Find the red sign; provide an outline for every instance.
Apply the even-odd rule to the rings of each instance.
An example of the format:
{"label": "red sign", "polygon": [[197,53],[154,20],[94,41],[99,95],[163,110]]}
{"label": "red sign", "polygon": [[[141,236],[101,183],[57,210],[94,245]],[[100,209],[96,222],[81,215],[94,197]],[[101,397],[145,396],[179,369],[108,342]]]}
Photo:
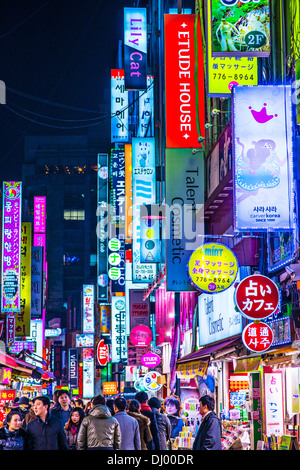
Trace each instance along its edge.
{"label": "red sign", "polygon": [[130,333],[130,340],[132,344],[138,347],[143,347],[147,346],[151,343],[152,339],[152,332],[150,328],[144,325],[140,325],[133,328]]}
{"label": "red sign", "polygon": [[[205,125],[204,84],[203,53],[201,34],[197,30],[197,38],[194,38],[195,15],[191,14],[167,14],[164,15],[165,39],[165,85],[166,115],[166,146],[169,148],[186,148],[201,147],[198,140],[200,131],[203,138],[205,135],[204,123]],[[195,70],[196,63],[198,67],[197,89],[198,97],[198,103],[196,103]],[[195,41],[197,41],[198,57],[196,57],[195,48]],[[198,115],[200,129],[198,133],[197,120]]]}
{"label": "red sign", "polygon": [[279,292],[275,283],[267,277],[259,274],[254,274],[243,279],[239,284],[235,292],[235,302],[237,307],[243,316],[252,320],[260,320],[265,318],[277,311],[279,300]]}
{"label": "red sign", "polygon": [[271,328],[266,323],[260,322],[254,322],[247,325],[244,329],[242,335],[242,339],[245,346],[251,351],[261,353],[267,350],[271,345],[273,341],[273,333]]}
{"label": "red sign", "polygon": [[97,358],[100,365],[101,366],[106,366],[108,362],[109,354],[109,349],[107,344],[105,344],[103,339],[102,338],[99,342],[97,349]]}

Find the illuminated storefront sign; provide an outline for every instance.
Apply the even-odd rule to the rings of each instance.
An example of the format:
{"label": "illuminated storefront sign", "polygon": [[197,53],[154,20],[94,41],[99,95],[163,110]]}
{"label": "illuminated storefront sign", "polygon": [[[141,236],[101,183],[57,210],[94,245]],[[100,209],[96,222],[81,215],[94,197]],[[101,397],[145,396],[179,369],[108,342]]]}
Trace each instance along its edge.
{"label": "illuminated storefront sign", "polygon": [[253,352],[261,353],[269,349],[272,344],[273,340],[273,332],[269,325],[263,322],[258,321],[254,322],[248,324],[244,329],[242,333],[242,339],[244,344],[246,348]]}
{"label": "illuminated storefront sign", "polygon": [[147,87],[147,12],[146,8],[124,8],[124,60],[125,86],[126,90],[145,90]]}
{"label": "illuminated storefront sign", "polygon": [[167,290],[175,292],[190,291],[194,291],[193,287],[189,281],[186,267],[193,250],[197,248],[201,242],[200,236],[204,233],[204,228],[203,219],[199,216],[204,203],[204,192],[205,178],[204,155],[202,151],[193,156],[192,149],[166,149],[166,220],[165,224],[166,228],[166,252]]}
{"label": "illuminated storefront sign", "polygon": [[111,362],[115,363],[127,358],[127,348],[126,325],[126,309],[125,296],[112,296],[111,299]]}
{"label": "illuminated storefront sign", "polygon": [[22,182],[3,182],[3,197],[2,220],[2,287],[1,312],[9,312],[20,313],[20,280],[21,258],[21,217],[22,195]]}
{"label": "illuminated storefront sign", "polygon": [[204,292],[214,294],[224,291],[232,285],[236,278],[238,270],[238,262],[234,253],[227,246],[216,243],[207,243],[202,245],[192,253],[188,263],[188,272],[191,283],[198,289]]}
{"label": "illuminated storefront sign", "polygon": [[85,348],[93,347],[94,345],[94,334],[90,334],[86,333],[88,334],[76,334],[76,348],[81,347],[87,347]]}
{"label": "illuminated storefront sign", "polygon": [[151,371],[145,375],[143,379],[144,387],[149,391],[155,392],[161,389],[163,385],[162,383],[159,383],[159,379],[161,376],[161,374],[159,372],[155,371]]}
{"label": "illuminated storefront sign", "polygon": [[20,288],[21,297],[20,308],[20,313],[16,313],[15,324],[15,336],[30,336],[31,301],[31,223],[21,223],[21,265]]}
{"label": "illuminated storefront sign", "polygon": [[111,142],[128,142],[129,138],[129,132],[128,127],[129,121],[128,116],[128,107],[129,103],[128,96],[128,91],[125,90],[124,70],[120,69],[112,69],[111,72]]}
{"label": "illuminated storefront sign", "polygon": [[109,348],[107,344],[106,345],[103,339],[101,339],[98,344],[97,349],[97,359],[100,366],[106,366],[108,362],[109,358]]}
{"label": "illuminated storefront sign", "polygon": [[[168,14],[164,15],[165,55],[165,90],[166,112],[166,147],[171,148],[186,148],[201,147],[198,140],[200,131],[203,138],[205,136],[204,91],[203,54],[201,34],[197,35],[198,51],[198,57],[195,57],[195,40],[194,36],[195,20],[195,15],[179,15]],[[195,61],[199,71],[197,79],[197,96],[200,102],[196,104],[195,69]],[[197,119],[197,112],[200,130],[198,132]]]}
{"label": "illuminated storefront sign", "polygon": [[141,209],[140,226],[140,244],[141,242],[140,250],[140,263],[157,263],[161,262],[160,241],[160,225],[159,220],[156,220],[142,217],[142,211]]}
{"label": "illuminated storefront sign", "polygon": [[269,0],[254,0],[249,2],[249,0],[211,0],[211,16],[207,19],[212,25],[210,38],[213,56],[256,56],[265,57],[270,54],[270,29],[269,6]]}
{"label": "illuminated storefront sign", "polygon": [[95,298],[94,289],[94,285],[83,285],[83,333],[94,333],[94,306]]}
{"label": "illuminated storefront sign", "polygon": [[293,231],[274,232],[272,233],[268,232],[267,237],[267,246],[268,250],[267,257],[268,268],[268,272],[272,272],[292,262],[294,258],[295,249],[296,247],[296,235],[295,230]]}
{"label": "illuminated storefront sign", "polygon": [[[227,289],[227,290],[216,295],[208,294],[203,294],[198,297],[198,320],[201,325],[199,329],[199,345],[202,346],[226,339],[242,333],[242,317],[240,313],[235,310],[234,297],[234,287],[233,285]],[[237,282],[239,279],[239,274],[237,274]]]}
{"label": "illuminated storefront sign", "polygon": [[271,372],[264,372],[264,385],[265,405],[264,409],[265,419],[265,426],[266,434],[269,438],[272,435],[278,435],[283,436],[285,427],[284,422],[284,404],[283,381],[283,375],[282,371],[275,371]]}
{"label": "illuminated storefront sign", "polygon": [[97,231],[96,229],[97,237],[97,299],[101,302],[107,301],[108,297],[108,287],[107,264],[107,241],[108,237],[107,228],[107,220],[108,214],[107,210],[108,200],[108,154],[98,154],[97,171]]}
{"label": "illuminated storefront sign", "polygon": [[84,348],[83,351],[83,397],[86,398],[90,398],[94,397],[94,378],[95,374],[94,372],[95,366],[94,353],[94,349],[92,348]]}
{"label": "illuminated storefront sign", "polygon": [[293,157],[292,150],[291,92],[291,86],[260,86],[254,87],[238,86],[233,88],[234,108],[234,116],[235,204],[235,227],[237,231],[260,230],[276,230],[292,228],[294,223],[293,218],[294,194],[292,182]]}
{"label": "illuminated storefront sign", "polygon": [[145,325],[138,325],[133,328],[130,333],[130,340],[133,345],[139,347],[143,347],[147,346],[151,343],[152,339],[152,332],[150,328]]}
{"label": "illuminated storefront sign", "polygon": [[139,113],[138,132],[137,137],[154,137],[154,76],[147,76],[147,90],[145,91],[139,92],[139,99],[138,103],[139,109]]}
{"label": "illuminated storefront sign", "polygon": [[130,307],[130,327],[131,329],[137,326],[141,325],[145,325],[150,327],[150,298],[143,300],[144,291],[141,289],[129,289]]}
{"label": "illuminated storefront sign", "polygon": [[161,361],[161,358],[155,353],[150,352],[145,354],[141,357],[141,364],[145,367],[149,368],[153,368],[159,365]]}
{"label": "illuminated storefront sign", "polygon": [[35,196],[34,199],[34,232],[37,233],[45,233],[46,229],[46,197],[40,196]]}
{"label": "illuminated storefront sign", "polygon": [[132,206],[133,202],[132,195],[132,149],[131,145],[125,143],[124,147],[125,151],[125,243],[132,243]]}
{"label": "illuminated storefront sign", "polygon": [[112,222],[122,227],[125,223],[125,154],[124,150],[112,150],[110,158],[110,170],[111,188],[110,192],[111,196]]}
{"label": "illuminated storefront sign", "polygon": [[265,276],[258,274],[254,274],[243,279],[236,288],[234,297],[236,306],[242,315],[251,320],[260,320],[266,318],[274,313],[278,310],[279,300],[279,291],[277,285],[272,280]]}
{"label": "illuminated storefront sign", "polygon": [[211,14],[211,0],[207,0],[207,15],[208,21],[206,22],[207,30],[207,38],[210,38],[207,42],[207,89],[209,97],[222,97],[231,96],[232,85],[258,85],[258,59],[252,56],[244,57],[236,57],[232,56],[228,57],[211,57],[211,44],[210,40],[211,36],[211,22],[210,18]]}
{"label": "illuminated storefront sign", "polygon": [[103,386],[102,392],[103,390],[103,395],[114,395],[118,393],[118,383],[116,382],[102,382],[102,388]]}
{"label": "illuminated storefront sign", "polygon": [[100,333],[103,334],[109,334],[111,329],[111,306],[109,305],[99,305],[98,303],[98,307],[100,310]]}
{"label": "illuminated storefront sign", "polygon": [[31,317],[42,317],[43,293],[43,247],[38,247],[32,246],[31,249]]}
{"label": "illuminated storefront sign", "polygon": [[133,229],[132,252],[132,263],[133,273],[132,278],[133,282],[150,282],[154,280],[156,275],[156,265],[153,263],[140,263],[140,245],[141,241],[140,228],[140,205],[145,204],[152,204],[156,202],[155,179],[155,142],[154,138],[132,138],[132,184],[133,206]]}
{"label": "illuminated storefront sign", "polygon": [[117,228],[117,238],[111,238],[108,243],[108,276],[111,281],[111,292],[125,292],[125,241],[120,237],[125,237]]}
{"label": "illuminated storefront sign", "polygon": [[79,366],[78,350],[75,348],[70,348],[68,351],[68,364],[69,380],[70,388],[73,389],[77,389],[78,387],[79,379],[79,375],[78,364]]}

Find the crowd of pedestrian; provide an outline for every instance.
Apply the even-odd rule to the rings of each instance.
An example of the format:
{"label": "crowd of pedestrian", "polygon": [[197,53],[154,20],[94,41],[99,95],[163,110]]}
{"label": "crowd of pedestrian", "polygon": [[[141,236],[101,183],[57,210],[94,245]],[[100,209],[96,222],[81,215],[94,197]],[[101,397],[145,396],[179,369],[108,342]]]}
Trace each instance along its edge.
{"label": "crowd of pedestrian", "polygon": [[[48,396],[37,396],[33,401],[24,396],[14,400],[10,407],[3,426],[0,430],[0,450],[149,450],[154,451],[171,449],[171,439],[175,427],[181,426],[178,416],[173,424],[170,419],[172,415],[168,415],[160,399],[153,397],[149,399],[146,392],[138,392],[133,399],[127,400],[122,396],[106,400],[104,396],[98,395],[85,405],[82,399],[71,400],[68,391],[62,389],[55,391],[52,401]],[[200,399],[200,409],[203,419],[194,443],[194,450],[211,449],[221,449],[221,426],[220,421],[214,411],[214,399],[206,396]],[[177,406],[175,402],[171,405]]]}

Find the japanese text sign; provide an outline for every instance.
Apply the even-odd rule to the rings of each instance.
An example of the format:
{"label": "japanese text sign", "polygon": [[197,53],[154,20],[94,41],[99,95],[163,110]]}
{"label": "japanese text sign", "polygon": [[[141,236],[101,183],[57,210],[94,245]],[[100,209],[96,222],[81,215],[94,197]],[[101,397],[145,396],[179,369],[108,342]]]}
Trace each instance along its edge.
{"label": "japanese text sign", "polygon": [[264,373],[265,388],[265,427],[267,436],[271,436],[271,434],[278,435],[282,436],[285,428],[284,423],[284,411],[283,376],[282,371],[274,371],[271,373]]}
{"label": "japanese text sign", "polygon": [[20,293],[21,297],[20,306],[20,313],[16,313],[15,326],[15,336],[30,336],[31,301],[31,223],[21,223],[21,264],[20,287]]}
{"label": "japanese text sign", "polygon": [[232,285],[236,278],[238,270],[238,262],[234,253],[227,246],[216,243],[206,243],[195,250],[190,257],[187,267],[190,280],[196,289],[212,294],[221,292],[228,288]]}
{"label": "japanese text sign", "polygon": [[267,277],[259,274],[254,274],[243,279],[236,288],[235,295],[235,303],[242,315],[251,320],[261,320],[276,312],[278,308],[279,300],[279,292],[275,283]]}
{"label": "japanese text sign", "polygon": [[94,333],[94,304],[95,300],[94,285],[84,285],[83,288],[83,333]]}
{"label": "japanese text sign", "polygon": [[235,171],[234,185],[235,207],[235,230],[242,231],[257,230],[261,231],[268,230],[273,231],[283,229],[291,229],[294,224],[294,193],[292,183],[293,165],[292,121],[291,102],[291,86],[233,86],[234,167]]}
{"label": "japanese text sign", "polygon": [[21,216],[22,194],[22,182],[3,182],[3,195],[2,230],[2,288],[1,311],[6,312],[11,312],[20,313],[20,281],[21,259]]}
{"label": "japanese text sign", "polygon": [[249,350],[254,352],[261,353],[267,350],[271,346],[273,339],[273,333],[271,328],[266,323],[260,322],[254,322],[247,325],[244,329],[242,335],[242,339],[245,346]]}

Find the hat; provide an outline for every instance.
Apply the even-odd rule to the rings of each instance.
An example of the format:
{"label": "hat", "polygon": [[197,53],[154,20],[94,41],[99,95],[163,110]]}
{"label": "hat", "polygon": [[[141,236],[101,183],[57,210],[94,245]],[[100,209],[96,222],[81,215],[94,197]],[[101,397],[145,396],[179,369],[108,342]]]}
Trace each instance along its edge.
{"label": "hat", "polygon": [[23,396],[22,396],[19,401],[18,404],[21,405],[27,405],[28,407],[29,403],[29,399],[27,397]]}
{"label": "hat", "polygon": [[19,403],[12,403],[10,406],[11,409],[19,409]]}

